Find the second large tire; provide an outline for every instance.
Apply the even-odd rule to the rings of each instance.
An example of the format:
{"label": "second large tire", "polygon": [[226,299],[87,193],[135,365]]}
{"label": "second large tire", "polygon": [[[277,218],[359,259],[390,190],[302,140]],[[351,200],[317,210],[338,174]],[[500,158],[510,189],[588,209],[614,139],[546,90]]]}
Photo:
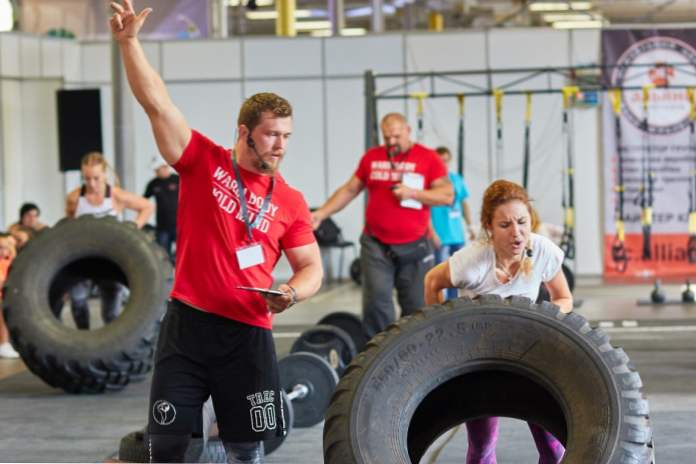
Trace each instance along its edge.
{"label": "second large tire", "polygon": [[440,306],[429,307],[397,322],[373,338],[351,364],[337,387],[326,415],[323,446],[325,462],[329,464],[389,464],[418,463],[431,444],[442,434],[454,426],[471,419],[489,416],[511,417],[535,423],[552,433],[567,447],[564,463],[638,464],[650,462],[651,431],[648,416],[648,405],[640,391],[642,385],[639,375],[629,367],[629,361],[624,351],[611,346],[605,333],[591,328],[584,318],[574,313],[564,314],[550,303],[535,304],[524,298],[503,299],[488,295],[475,300],[461,298]]}
{"label": "second large tire", "polygon": [[[83,217],[63,221],[54,228],[31,241],[14,262],[5,289],[4,315],[13,344],[30,370],[50,385],[72,393],[97,393],[122,389],[131,381],[141,379],[151,369],[160,320],[166,309],[166,303],[173,279],[173,270],[166,253],[140,230],[111,218]],[[52,300],[66,292],[71,284],[82,279],[102,279],[120,282],[129,288],[130,296],[121,314],[113,321],[96,330],[75,330],[61,323],[51,311]]]}

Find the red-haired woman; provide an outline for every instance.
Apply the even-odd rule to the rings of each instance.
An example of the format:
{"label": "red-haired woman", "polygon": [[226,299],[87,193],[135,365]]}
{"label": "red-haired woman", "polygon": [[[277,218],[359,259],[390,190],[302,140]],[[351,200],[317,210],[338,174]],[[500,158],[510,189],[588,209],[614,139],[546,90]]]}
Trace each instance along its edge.
{"label": "red-haired woman", "polygon": [[[561,268],[564,257],[561,249],[545,237],[532,233],[532,221],[535,214],[526,192],[520,185],[504,180],[497,180],[488,187],[484,194],[481,213],[482,238],[455,253],[449,260],[438,265],[427,274],[425,280],[425,304],[436,304],[441,302],[443,288],[457,287],[472,295],[495,294],[505,297],[516,295],[536,300],[541,282],[545,283],[551,296],[551,302],[559,306],[563,312],[570,312],[573,306],[571,293]],[[495,449],[498,432],[498,417],[487,417],[466,422],[469,440],[466,464],[492,464],[496,462]],[[560,442],[540,427],[530,422],[529,426],[540,455],[539,464],[559,463],[565,451]]]}

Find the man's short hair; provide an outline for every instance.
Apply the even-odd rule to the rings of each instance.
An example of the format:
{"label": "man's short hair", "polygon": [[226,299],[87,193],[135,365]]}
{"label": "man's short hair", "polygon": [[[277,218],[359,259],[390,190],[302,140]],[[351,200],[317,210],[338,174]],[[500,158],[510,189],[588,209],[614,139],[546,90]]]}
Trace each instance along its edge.
{"label": "man's short hair", "polygon": [[382,118],[382,119],[380,124],[383,125],[389,122],[394,121],[407,125],[407,121],[403,114],[396,112],[392,112],[387,114]]}
{"label": "man's short hair", "polygon": [[250,132],[259,124],[263,113],[268,112],[272,113],[274,117],[279,118],[292,117],[292,107],[287,100],[273,93],[264,92],[266,93],[258,93],[248,98],[243,104],[239,112],[238,123],[239,126],[244,125],[248,128]]}
{"label": "man's short hair", "polygon": [[447,147],[443,146],[440,146],[435,149],[435,150],[440,156],[447,154],[447,155],[451,155],[451,153],[449,149]]}
{"label": "man's short hair", "polygon": [[40,215],[40,210],[38,206],[36,204],[32,203],[25,203],[21,205],[19,212],[19,219],[21,220],[24,215],[31,211],[36,210],[38,215],[39,213]]}

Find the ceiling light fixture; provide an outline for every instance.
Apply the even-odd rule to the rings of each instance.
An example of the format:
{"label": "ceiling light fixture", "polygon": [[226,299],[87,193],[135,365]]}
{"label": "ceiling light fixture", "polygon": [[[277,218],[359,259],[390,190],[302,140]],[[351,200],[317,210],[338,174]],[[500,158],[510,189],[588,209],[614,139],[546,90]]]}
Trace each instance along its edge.
{"label": "ceiling light fixture", "polygon": [[[277,19],[278,15],[277,11],[273,10],[267,10],[263,11],[250,11],[246,12],[246,18],[250,20],[273,20]],[[308,18],[312,17],[312,11],[304,9],[295,10],[295,18]]]}
{"label": "ceiling light fixture", "polygon": [[589,20],[587,21],[557,21],[552,23],[552,27],[558,29],[578,29],[597,28],[601,28],[605,25],[604,21],[598,20]]}
{"label": "ceiling light fixture", "polygon": [[584,11],[592,9],[592,3],[588,1],[574,1],[568,2],[550,1],[543,1],[541,2],[536,2],[529,4],[528,9],[533,12],[556,11]]}

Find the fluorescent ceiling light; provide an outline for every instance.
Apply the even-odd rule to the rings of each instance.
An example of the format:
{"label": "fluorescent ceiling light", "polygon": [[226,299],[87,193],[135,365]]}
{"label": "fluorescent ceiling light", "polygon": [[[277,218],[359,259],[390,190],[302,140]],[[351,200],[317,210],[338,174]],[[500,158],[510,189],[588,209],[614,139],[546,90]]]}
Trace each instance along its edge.
{"label": "fluorescent ceiling light", "polygon": [[594,20],[598,19],[588,14],[576,14],[568,13],[570,14],[555,13],[550,14],[544,14],[542,17],[545,22],[570,21],[583,21]]}
{"label": "fluorescent ceiling light", "polygon": [[530,11],[538,12],[543,11],[567,11],[571,10],[576,11],[582,11],[592,9],[592,3],[587,1],[555,2],[545,2],[537,2],[531,3],[528,7]]}
{"label": "fluorescent ceiling light", "polygon": [[604,21],[598,20],[590,20],[586,21],[557,21],[551,24],[553,28],[562,29],[599,28],[600,28],[604,25]]}
{"label": "fluorescent ceiling light", "polygon": [[[340,36],[361,36],[367,34],[367,30],[364,28],[345,28],[340,31]],[[311,31],[310,35],[313,37],[328,37],[332,36],[331,29],[326,29],[324,30],[317,30]]]}
{"label": "fluorescent ceiling light", "polygon": [[[371,6],[364,6],[362,7],[358,7],[346,9],[345,13],[345,17],[349,18],[364,17],[372,16],[373,10]],[[394,15],[396,12],[396,6],[389,4],[384,4],[382,10],[384,14],[389,15]]]}
{"label": "fluorescent ceiling light", "polygon": [[0,0],[0,32],[12,31],[14,20],[13,7],[9,0]]}
{"label": "fluorescent ceiling light", "polygon": [[341,30],[341,36],[359,36],[366,35],[368,31],[364,28],[345,28]]}
{"label": "fluorescent ceiling light", "polygon": [[299,21],[295,23],[295,29],[298,31],[312,31],[324,29],[330,29],[331,25],[330,21]]}
{"label": "fluorescent ceiling light", "polygon": [[[246,11],[246,18],[250,20],[273,20],[277,19],[278,15],[277,11],[273,10],[268,10],[264,11]],[[299,9],[295,11],[295,18],[308,18],[313,16],[311,10]]]}

